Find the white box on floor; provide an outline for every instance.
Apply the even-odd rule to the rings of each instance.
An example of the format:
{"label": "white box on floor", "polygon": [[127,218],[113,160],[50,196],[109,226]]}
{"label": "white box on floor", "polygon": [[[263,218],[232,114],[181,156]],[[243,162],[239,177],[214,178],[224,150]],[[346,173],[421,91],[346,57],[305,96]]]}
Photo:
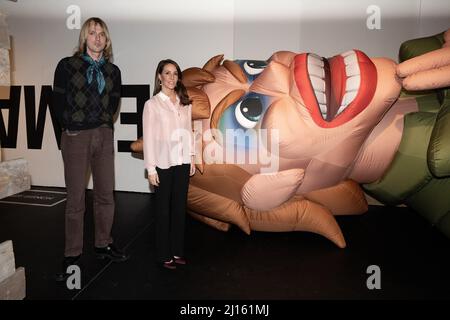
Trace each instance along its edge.
{"label": "white box on floor", "polygon": [[14,159],[16,160],[11,160],[0,162],[0,199],[7,197],[11,195],[16,194],[31,188],[31,177],[28,172],[28,162],[24,159]]}
{"label": "white box on floor", "polygon": [[21,267],[17,269],[15,267],[15,261],[13,248],[11,239],[0,244],[0,300],[19,300],[25,298],[26,287],[25,278],[25,273],[24,268]]}

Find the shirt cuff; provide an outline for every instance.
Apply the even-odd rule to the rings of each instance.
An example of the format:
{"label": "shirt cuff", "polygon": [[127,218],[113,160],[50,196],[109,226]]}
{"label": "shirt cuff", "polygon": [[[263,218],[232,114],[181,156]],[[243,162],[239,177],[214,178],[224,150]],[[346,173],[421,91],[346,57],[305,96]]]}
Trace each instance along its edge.
{"label": "shirt cuff", "polygon": [[155,166],[148,166],[147,169],[148,175],[151,175],[157,173],[156,168]]}

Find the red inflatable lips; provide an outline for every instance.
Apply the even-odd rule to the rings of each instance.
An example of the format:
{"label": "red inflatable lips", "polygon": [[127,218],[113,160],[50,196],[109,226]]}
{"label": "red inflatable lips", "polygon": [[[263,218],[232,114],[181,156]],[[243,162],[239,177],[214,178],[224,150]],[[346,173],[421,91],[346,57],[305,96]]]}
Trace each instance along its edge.
{"label": "red inflatable lips", "polygon": [[324,58],[312,53],[305,53],[297,55],[294,60],[294,75],[297,87],[304,101],[306,107],[317,125],[324,128],[333,128],[345,123],[352,119],[367,107],[372,99],[376,90],[377,78],[377,73],[376,68],[372,61],[362,52],[358,50],[352,50],[330,58]]}

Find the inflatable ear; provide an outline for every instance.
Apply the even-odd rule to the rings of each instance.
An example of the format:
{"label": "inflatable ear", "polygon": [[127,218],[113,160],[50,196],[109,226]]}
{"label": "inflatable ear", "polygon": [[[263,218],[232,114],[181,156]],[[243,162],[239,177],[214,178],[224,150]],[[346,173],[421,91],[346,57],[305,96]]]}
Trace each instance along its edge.
{"label": "inflatable ear", "polygon": [[194,87],[203,85],[209,83],[214,82],[215,78],[214,75],[207,71],[197,67],[192,67],[187,69],[182,72],[182,76],[183,80],[182,81],[185,87]]}
{"label": "inflatable ear", "polygon": [[282,64],[288,67],[290,66],[296,54],[292,52],[288,51],[277,51],[279,52],[275,52],[269,59],[269,61],[277,62]]}
{"label": "inflatable ear", "polygon": [[197,88],[191,87],[186,87],[189,98],[192,100],[192,120],[205,119],[209,118],[210,114],[210,104],[208,96],[201,90]]}
{"label": "inflatable ear", "polygon": [[218,67],[219,67],[223,59],[224,55],[223,54],[212,57],[203,67],[203,69],[209,72],[211,72]]}
{"label": "inflatable ear", "polygon": [[283,64],[275,61],[271,61],[264,71],[252,84],[250,89],[252,91],[272,96],[277,97],[283,96],[289,94],[290,84],[290,69]]}
{"label": "inflatable ear", "polygon": [[242,69],[236,62],[228,60],[225,60],[223,64],[224,67],[241,83],[247,83],[247,78],[245,75],[243,70]]}

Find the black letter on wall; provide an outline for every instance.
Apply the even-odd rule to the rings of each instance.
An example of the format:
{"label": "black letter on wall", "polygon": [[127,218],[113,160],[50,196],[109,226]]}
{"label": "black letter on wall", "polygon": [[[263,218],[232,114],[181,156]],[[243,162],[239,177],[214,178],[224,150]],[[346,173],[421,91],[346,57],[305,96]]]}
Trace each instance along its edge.
{"label": "black letter on wall", "polygon": [[0,109],[9,109],[8,122],[8,129],[6,132],[5,124],[3,119],[3,115],[0,111],[0,139],[1,147],[6,148],[13,148],[13,149],[17,147],[17,136],[18,130],[19,110],[20,102],[21,86],[10,86],[10,99],[4,99],[0,100]]}
{"label": "black letter on wall", "polygon": [[[136,113],[120,113],[120,124],[133,124],[137,125],[137,138],[141,137],[143,133],[142,122],[142,115],[144,107],[145,102],[149,99],[150,87],[149,85],[122,85],[121,90],[121,98],[127,97],[125,98],[135,97],[137,101],[136,102]],[[130,148],[130,144],[135,141],[123,140],[118,140],[118,152],[131,152]]]}
{"label": "black letter on wall", "polygon": [[50,113],[56,140],[59,148],[60,148],[61,129],[53,110],[52,105],[52,87],[48,85],[42,85],[39,105],[37,123],[36,120],[35,95],[35,86],[24,86],[25,101],[26,119],[28,149],[42,149],[43,131],[44,133],[46,115],[47,105],[49,106]]}

